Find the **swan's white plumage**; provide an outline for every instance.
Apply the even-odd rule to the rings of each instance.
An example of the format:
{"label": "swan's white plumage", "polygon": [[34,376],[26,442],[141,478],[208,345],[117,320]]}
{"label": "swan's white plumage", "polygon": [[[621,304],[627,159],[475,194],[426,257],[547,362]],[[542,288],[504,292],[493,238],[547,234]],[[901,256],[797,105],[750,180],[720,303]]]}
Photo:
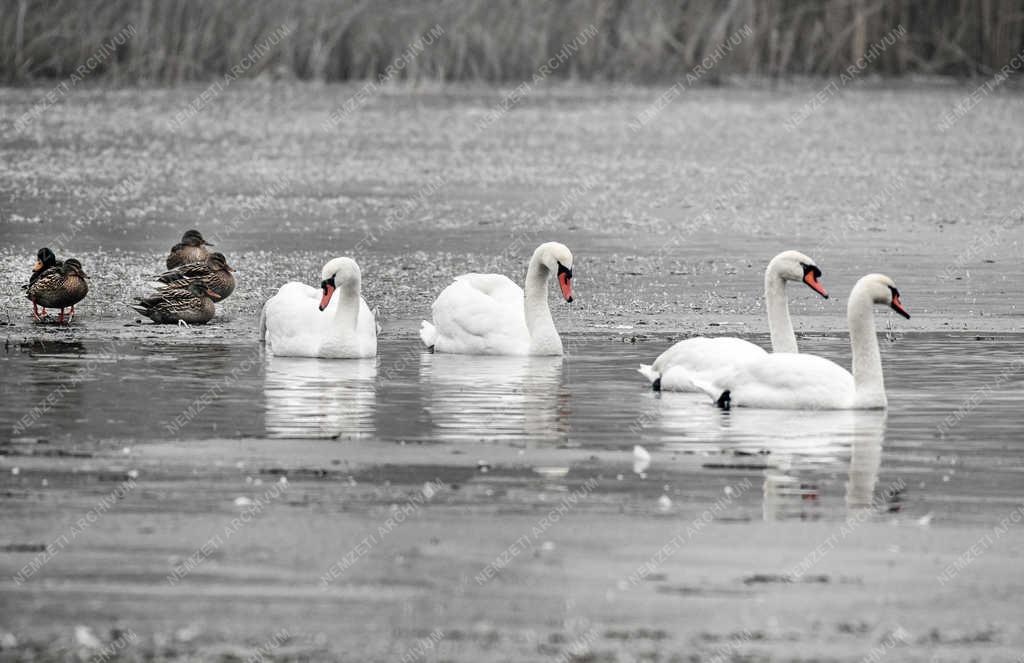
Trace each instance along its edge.
{"label": "swan's white plumage", "polygon": [[729,371],[715,374],[709,383],[702,386],[707,394],[717,400],[725,390],[729,390],[731,406],[779,409],[849,409],[858,407],[854,377],[850,372],[830,360],[815,355],[784,353],[766,353],[759,360],[736,363]]}
{"label": "swan's white plumage", "polygon": [[729,337],[696,337],[678,342],[662,353],[651,366],[641,365],[640,372],[653,382],[660,378],[660,386],[662,390],[692,392],[701,391],[697,383],[712,380],[716,373],[731,371],[736,365],[761,358],[767,354],[765,350],[754,344],[741,339]]}
{"label": "swan's white plumage", "polygon": [[[768,353],[761,347],[742,339],[731,337],[696,337],[679,341],[659,356],[652,365],[641,365],[639,372],[663,391],[697,392],[704,391],[700,386],[710,384],[716,376],[728,374],[744,363],[761,359]],[[770,261],[765,271],[765,301],[774,352],[797,352],[797,344],[789,314],[785,286],[786,281],[799,281],[805,277],[805,266],[817,266],[811,257],[799,252],[790,250],[781,252]]]}
{"label": "swan's white plumage", "polygon": [[[285,283],[264,305],[260,320],[260,331],[270,353],[280,356],[335,358],[359,358],[376,356],[376,321],[373,313],[359,293],[359,274],[354,262],[349,259],[335,259],[324,268],[325,278],[334,275],[340,269],[353,271],[348,284],[340,283],[323,312],[319,310],[321,290],[298,282]],[[338,312],[343,304],[352,308],[356,315],[354,326]]]}
{"label": "swan's white plumage", "polygon": [[554,356],[563,355],[563,346],[549,309],[546,286],[550,277],[556,277],[565,299],[572,302],[571,284],[573,257],[566,245],[555,242],[548,242],[536,247],[528,266],[524,289],[503,275],[470,273],[459,276],[443,290],[432,305],[433,320],[422,322],[420,335],[424,343],[436,352],[473,355]]}
{"label": "swan's white plumage", "polygon": [[436,351],[461,354],[528,355],[530,351],[530,337],[524,315],[524,293],[521,287],[503,275],[491,274],[465,274],[458,277],[442,291],[432,306],[434,325],[424,322],[421,336],[427,345],[432,345]]}
{"label": "swan's white plumage", "polygon": [[898,292],[892,279],[880,274],[869,274],[859,280],[852,290],[847,307],[847,320],[849,325],[853,372],[829,360],[813,355],[786,353],[767,354],[759,359],[735,365],[729,371],[714,374],[711,379],[698,385],[716,402],[728,391],[730,406],[781,409],[881,409],[887,406],[880,352],[874,322],[873,305],[887,304],[909,319],[909,315],[899,300]]}

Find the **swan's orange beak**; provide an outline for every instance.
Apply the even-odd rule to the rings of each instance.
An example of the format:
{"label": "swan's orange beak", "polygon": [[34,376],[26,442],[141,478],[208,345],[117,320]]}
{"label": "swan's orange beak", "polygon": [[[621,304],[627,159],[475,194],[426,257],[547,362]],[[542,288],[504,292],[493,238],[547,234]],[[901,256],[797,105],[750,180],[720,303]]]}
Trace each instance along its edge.
{"label": "swan's orange beak", "polygon": [[319,306],[319,311],[324,311],[328,305],[336,287],[330,283],[323,283],[323,294]]}
{"label": "swan's orange beak", "polygon": [[907,319],[911,317],[909,313],[902,304],[900,297],[898,293],[893,293],[891,305],[892,309]]}
{"label": "swan's orange beak", "polygon": [[571,303],[573,300],[573,296],[571,282],[571,273],[567,272],[562,272],[558,274],[558,281],[565,301]]}
{"label": "swan's orange beak", "polygon": [[829,296],[827,292],[818,279],[820,272],[814,269],[807,270],[803,279],[804,283],[823,297],[827,299]]}

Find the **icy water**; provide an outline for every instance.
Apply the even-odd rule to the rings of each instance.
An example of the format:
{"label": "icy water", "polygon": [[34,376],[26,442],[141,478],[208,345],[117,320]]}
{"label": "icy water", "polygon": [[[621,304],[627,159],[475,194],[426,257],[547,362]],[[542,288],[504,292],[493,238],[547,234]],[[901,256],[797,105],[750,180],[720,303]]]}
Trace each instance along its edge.
{"label": "icy water", "polygon": [[[436,86],[384,89],[333,130],[324,123],[359,87],[237,83],[179,132],[168,123],[206,87],[111,90],[78,86],[51,107],[46,88],[3,90],[0,114],[0,659],[95,660],[100,646],[136,634],[111,660],[545,661],[1020,661],[1024,482],[1021,286],[1024,274],[1019,187],[1024,140],[1018,92],[991,94],[948,132],[936,125],[972,89],[939,85],[910,91],[850,86],[792,132],[784,126],[820,86],[690,89],[638,133],[627,126],[664,91],[656,88],[540,87],[483,132],[475,127],[504,101],[505,90]],[[880,270],[896,279],[914,318],[894,322],[883,348],[890,407],[886,413],[718,411],[697,395],[654,394],[635,370],[677,339],[696,333],[732,333],[764,343],[763,269],[773,254],[791,247],[811,254],[823,269],[829,301],[791,287],[790,304],[803,349],[849,364],[844,297],[859,276]],[[577,303],[552,309],[571,353],[558,361],[427,355],[414,334],[435,295],[458,273],[493,270],[520,279],[533,244],[561,240],[573,250]],[[261,303],[288,279],[317,284],[322,263],[344,253],[360,261],[366,298],[385,324],[376,361],[330,362],[265,357],[253,334]],[[205,232],[238,270],[239,287],[206,328],[178,329],[142,324],[125,306],[161,265],[167,249],[191,226]],[[21,289],[38,247],[84,262],[91,290],[69,329],[33,324]],[[26,133],[11,132],[11,120],[42,103],[48,108]],[[634,464],[637,443],[651,452],[649,467]]]}
{"label": "icy water", "polygon": [[[705,477],[731,470],[762,481],[765,518],[843,518],[847,508],[869,503],[874,493],[900,479],[907,484],[893,501],[892,510],[949,521],[970,521],[1018,502],[1024,474],[1024,450],[1019,437],[1024,424],[1024,367],[1019,360],[1020,336],[913,333],[883,344],[890,403],[889,412],[718,411],[699,394],[652,393],[634,367],[651,359],[670,342],[655,337],[637,345],[588,336],[566,339],[571,353],[563,358],[489,358],[426,353],[414,339],[384,338],[375,360],[331,361],[265,356],[260,346],[243,344],[39,341],[8,347],[0,360],[0,428],[10,464],[20,455],[88,457],[114,444],[138,446],[172,440],[190,450],[212,439],[322,440],[323,462],[358,448],[364,455],[379,449],[385,462],[400,463],[402,454],[394,445],[430,445],[441,458],[463,448],[517,458],[510,471],[531,470],[557,477],[584,463],[592,452],[614,452],[625,466],[632,462],[632,447],[639,443],[655,455],[650,469],[623,472],[626,483],[699,485]],[[846,337],[812,336],[803,339],[803,349],[849,363]],[[401,481],[429,481],[433,476],[405,469]],[[545,468],[546,456],[561,449],[563,466]]]}
{"label": "icy water", "polygon": [[[1011,661],[1023,641],[1013,574],[1024,540],[1018,530],[1024,455],[1019,436],[1024,416],[1019,334],[906,333],[882,344],[891,408],[884,412],[719,411],[698,395],[652,393],[634,368],[668,345],[661,336],[630,344],[597,335],[568,336],[569,356],[552,359],[460,357],[425,353],[409,334],[385,333],[374,361],[323,361],[266,357],[255,343],[186,342],[173,329],[174,341],[38,341],[7,345],[0,361],[0,474],[4,626],[32,650],[62,656],[90,651],[81,638],[110,643],[129,632],[139,636],[132,648],[173,660],[244,659],[285,629],[277,658],[397,661],[414,649],[426,660],[634,660],[638,653],[666,660],[790,660],[795,650],[805,658],[855,661],[899,641],[901,661],[960,661],[982,652],[992,661]],[[845,336],[805,335],[802,349],[848,362]],[[635,464],[636,443],[652,454],[649,466]],[[937,426],[958,410],[963,417],[944,434]],[[48,408],[33,422],[21,418],[38,407]]]}

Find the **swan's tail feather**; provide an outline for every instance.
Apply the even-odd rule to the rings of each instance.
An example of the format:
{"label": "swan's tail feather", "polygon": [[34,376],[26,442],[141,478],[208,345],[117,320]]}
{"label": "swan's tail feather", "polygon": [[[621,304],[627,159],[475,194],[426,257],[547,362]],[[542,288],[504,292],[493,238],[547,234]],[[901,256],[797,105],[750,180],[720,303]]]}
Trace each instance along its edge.
{"label": "swan's tail feather", "polygon": [[429,349],[433,349],[437,339],[438,335],[436,327],[432,324],[426,321],[421,322],[420,336],[423,342]]}
{"label": "swan's tail feather", "polygon": [[661,374],[654,369],[652,365],[641,365],[637,370],[649,380],[656,391],[660,391],[660,384]]}

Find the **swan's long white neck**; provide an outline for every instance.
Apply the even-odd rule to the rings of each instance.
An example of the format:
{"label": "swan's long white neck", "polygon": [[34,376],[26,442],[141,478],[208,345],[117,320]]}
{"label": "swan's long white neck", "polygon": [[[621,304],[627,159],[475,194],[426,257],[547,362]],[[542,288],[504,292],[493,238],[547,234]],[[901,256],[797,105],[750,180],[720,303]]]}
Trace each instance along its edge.
{"label": "swan's long white neck", "polygon": [[525,319],[530,336],[530,349],[532,354],[562,354],[562,344],[551,314],[547,294],[547,282],[550,274],[548,269],[536,253],[531,260],[526,277],[524,309]]}
{"label": "swan's long white neck", "polygon": [[360,304],[360,283],[358,279],[347,279],[336,288],[335,296],[338,300],[334,318],[336,327],[348,331],[355,331],[357,327]]}
{"label": "swan's long white neck", "polygon": [[873,308],[874,302],[867,288],[858,284],[851,293],[847,314],[850,336],[852,356],[852,365],[857,403],[862,406],[884,407],[887,402],[885,391],[880,352],[875,325]]}
{"label": "swan's long white neck", "polygon": [[765,275],[765,297],[772,348],[774,353],[798,353],[798,348],[794,330],[791,320],[788,305],[785,280],[778,274],[772,262],[766,270]]}

